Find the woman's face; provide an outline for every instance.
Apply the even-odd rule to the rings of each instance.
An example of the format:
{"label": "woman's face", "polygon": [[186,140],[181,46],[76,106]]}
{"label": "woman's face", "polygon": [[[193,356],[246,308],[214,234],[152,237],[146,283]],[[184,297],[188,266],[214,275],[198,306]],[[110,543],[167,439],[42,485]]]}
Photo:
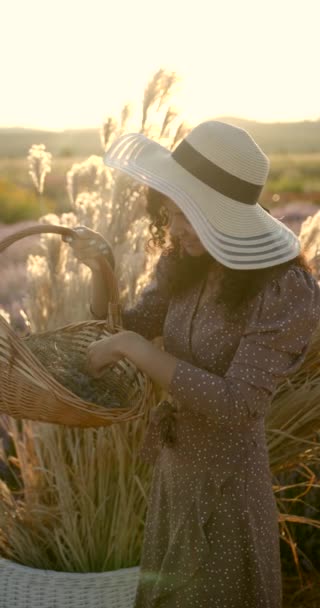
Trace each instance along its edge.
{"label": "woman's face", "polygon": [[171,236],[177,239],[187,254],[195,257],[203,255],[206,251],[189,221],[176,204],[169,199],[166,199],[165,205],[168,213],[168,225]]}

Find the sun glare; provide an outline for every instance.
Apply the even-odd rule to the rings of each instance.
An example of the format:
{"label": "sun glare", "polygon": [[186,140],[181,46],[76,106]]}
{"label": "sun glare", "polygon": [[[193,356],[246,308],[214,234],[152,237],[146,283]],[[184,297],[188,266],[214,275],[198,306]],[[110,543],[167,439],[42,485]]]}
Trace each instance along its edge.
{"label": "sun glare", "polygon": [[9,59],[2,64],[2,91],[0,125],[15,125],[54,128],[97,126],[107,115],[118,113],[125,102],[140,104],[144,88],[159,66],[182,75],[182,86],[178,100],[179,108],[192,123],[206,117],[234,115],[265,121],[313,119],[319,116],[320,85],[317,77],[317,25],[320,15],[319,0],[307,0],[303,7],[293,0],[269,0],[263,11],[261,4],[252,0],[216,2],[197,1],[188,5],[182,0],[162,0],[161,10],[149,0],[121,0],[110,5],[101,0],[92,0],[89,5],[80,5],[73,0],[55,2],[31,0],[27,3],[12,0],[6,4],[1,40],[2,56]]}

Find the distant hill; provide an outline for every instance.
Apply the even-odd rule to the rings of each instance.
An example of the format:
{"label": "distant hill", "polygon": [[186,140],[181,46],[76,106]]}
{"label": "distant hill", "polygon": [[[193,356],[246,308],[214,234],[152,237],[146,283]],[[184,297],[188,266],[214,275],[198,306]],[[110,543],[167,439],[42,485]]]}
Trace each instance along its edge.
{"label": "distant hill", "polygon": [[[48,150],[55,156],[70,156],[87,157],[93,154],[101,155],[102,151],[99,134],[99,129],[67,130],[59,132],[36,130],[20,128],[0,128],[0,158],[25,157],[32,144],[45,144]],[[289,123],[263,123],[232,117],[219,117],[220,120],[242,127],[249,131],[266,153],[271,154],[277,153],[281,154],[292,153],[320,153],[320,120]]]}
{"label": "distant hill", "polygon": [[243,128],[249,131],[266,153],[273,154],[277,153],[281,154],[290,153],[320,153],[320,120],[285,123],[264,123],[247,120],[231,117],[221,117],[218,119]]}
{"label": "distant hill", "polygon": [[100,140],[99,129],[70,130],[60,131],[48,131],[19,128],[0,128],[0,158],[9,157],[9,158],[26,157],[32,144],[44,144],[49,152],[56,156],[72,156],[87,157],[94,154],[100,155],[102,151]]}

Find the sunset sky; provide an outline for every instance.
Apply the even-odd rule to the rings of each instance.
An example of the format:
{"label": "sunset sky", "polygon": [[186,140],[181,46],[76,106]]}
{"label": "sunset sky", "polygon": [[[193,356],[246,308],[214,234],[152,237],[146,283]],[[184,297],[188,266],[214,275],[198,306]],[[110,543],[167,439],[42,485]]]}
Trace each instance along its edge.
{"label": "sunset sky", "polygon": [[107,115],[118,113],[124,103],[131,102],[140,108],[144,87],[155,71],[161,67],[178,73],[182,80],[176,103],[184,118],[193,123],[203,119],[231,115],[265,121],[316,119],[320,117],[319,38],[320,0],[189,0],[53,0],[9,0],[0,7],[1,29],[0,46],[1,70],[0,126],[19,126],[56,129],[99,126]]}

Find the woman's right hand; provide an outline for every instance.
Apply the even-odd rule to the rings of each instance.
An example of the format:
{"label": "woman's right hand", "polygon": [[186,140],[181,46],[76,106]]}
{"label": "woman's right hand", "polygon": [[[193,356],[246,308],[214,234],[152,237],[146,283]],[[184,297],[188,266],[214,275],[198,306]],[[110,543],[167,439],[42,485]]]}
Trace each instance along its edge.
{"label": "woman's right hand", "polygon": [[86,265],[93,271],[99,271],[100,267],[99,263],[99,259],[102,255],[107,260],[114,270],[114,258],[111,246],[101,234],[85,226],[80,226],[73,229],[76,235],[63,237],[64,241],[70,244],[71,247],[75,256],[78,260]]}

